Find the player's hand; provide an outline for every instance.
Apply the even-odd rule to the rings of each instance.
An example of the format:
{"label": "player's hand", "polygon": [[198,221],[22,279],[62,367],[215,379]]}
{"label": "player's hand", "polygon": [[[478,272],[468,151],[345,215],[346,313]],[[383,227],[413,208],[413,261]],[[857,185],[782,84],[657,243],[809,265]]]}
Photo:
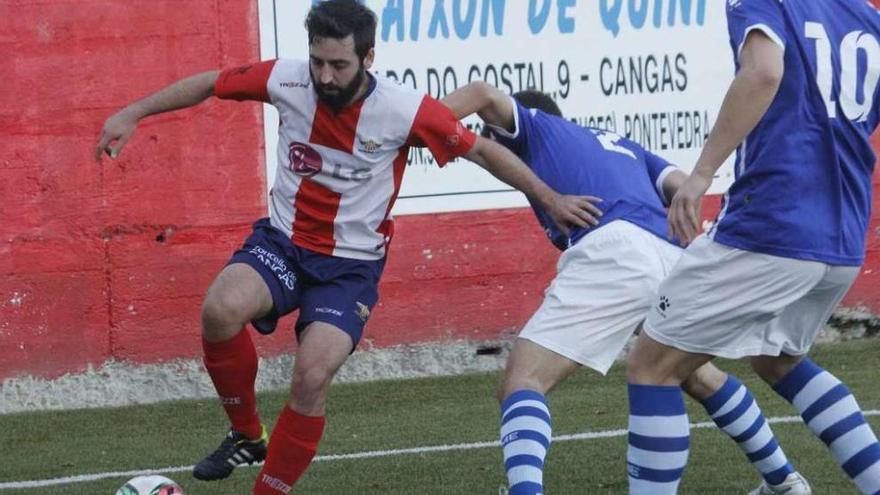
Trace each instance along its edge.
{"label": "player's hand", "polygon": [[689,245],[701,232],[701,211],[702,199],[712,182],[712,177],[708,178],[693,172],[677,191],[670,204],[668,215],[669,234],[671,238],[677,237],[683,246]]}
{"label": "player's hand", "polygon": [[599,219],[603,213],[596,205],[602,201],[599,197],[588,196],[556,195],[548,211],[557,228],[568,237],[571,227],[589,228],[598,225]]}
{"label": "player's hand", "polygon": [[103,153],[105,153],[113,159],[117,157],[136,129],[139,119],[133,112],[127,108],[120,111],[106,120],[100,134],[97,146],[95,152],[95,160],[100,162]]}

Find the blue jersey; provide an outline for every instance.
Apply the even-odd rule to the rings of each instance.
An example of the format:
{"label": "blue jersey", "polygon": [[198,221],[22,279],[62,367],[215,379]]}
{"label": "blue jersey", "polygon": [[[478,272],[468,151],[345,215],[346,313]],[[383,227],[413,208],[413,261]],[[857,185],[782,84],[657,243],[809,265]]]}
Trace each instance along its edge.
{"label": "blue jersey", "polygon": [[725,206],[712,233],[716,241],[737,248],[785,257],[824,262],[833,265],[860,265],[864,258],[865,237],[871,213],[871,178],[875,157],[868,138],[878,124],[877,95],[880,72],[880,14],[864,0],[728,0],[727,14],[731,45],[737,57],[749,31],[760,30],[784,49],[784,76],[778,93],[766,114],[737,151],[736,179],[726,196]]}
{"label": "blue jersey", "polygon": [[612,221],[620,219],[628,221],[666,239],[667,225],[665,209],[662,197],[662,180],[675,168],[661,158],[646,151],[635,143],[612,133],[596,129],[584,128],[569,121],[537,110],[524,108],[514,100],[515,131],[511,133],[492,127],[495,139],[513,151],[549,186],[561,194],[597,196],[604,200],[599,206],[603,213],[598,226],[588,229],[573,229],[568,238],[559,231],[546,211],[532,203],[539,221],[553,244],[563,250],[572,245],[590,232]]}

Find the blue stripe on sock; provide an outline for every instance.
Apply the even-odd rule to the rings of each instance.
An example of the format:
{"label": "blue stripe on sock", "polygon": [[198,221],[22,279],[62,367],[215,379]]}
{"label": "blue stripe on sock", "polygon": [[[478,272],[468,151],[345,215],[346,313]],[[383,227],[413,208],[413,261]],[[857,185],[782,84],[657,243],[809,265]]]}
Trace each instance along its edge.
{"label": "blue stripe on sock", "polygon": [[787,463],[786,465],[780,468],[769,473],[763,474],[763,478],[771,485],[776,485],[780,484],[785,481],[786,478],[795,471],[791,463]]}
{"label": "blue stripe on sock", "polygon": [[514,485],[509,488],[509,495],[534,495],[543,493],[543,488],[540,484],[532,482],[524,481]]}
{"label": "blue stripe on sock", "polygon": [[831,445],[835,440],[856,428],[866,423],[866,422],[861,411],[857,411],[829,427],[820,435],[820,439],[827,445]]}
{"label": "blue stripe on sock", "polygon": [[654,437],[644,436],[630,432],[628,435],[628,441],[629,445],[644,450],[655,452],[679,452],[688,450],[689,446],[689,437]]}
{"label": "blue stripe on sock", "polygon": [[846,473],[853,479],[876,462],[880,461],[880,443],[875,442],[861,451],[845,462],[842,466]]}
{"label": "blue stripe on sock", "polygon": [[736,392],[742,384],[737,378],[732,375],[729,375],[723,386],[711,396],[703,401],[702,404],[709,415],[714,415]]}
{"label": "blue stripe on sock", "polygon": [[792,402],[794,398],[812,378],[821,373],[823,369],[817,365],[808,358],[804,358],[797,366],[791,370],[788,374],[772,386],[774,390],[788,401]]}
{"label": "blue stripe on sock", "polygon": [[518,402],[523,401],[534,400],[546,404],[546,399],[544,395],[539,392],[532,390],[525,389],[521,390],[518,390],[509,395],[503,402],[501,406],[502,412],[506,411],[513,405]]}
{"label": "blue stripe on sock", "polygon": [[548,438],[541,433],[533,430],[517,430],[506,435],[501,442],[503,447],[514,441],[523,440],[531,440],[540,443],[545,449],[549,449],[550,441]]}
{"label": "blue stripe on sock", "polygon": [[551,420],[548,414],[543,410],[533,407],[519,407],[507,412],[502,418],[502,425],[503,425],[516,418],[527,416],[536,418],[543,421],[548,424],[551,424]]}
{"label": "blue stripe on sock", "polygon": [[807,424],[818,415],[844,398],[850,395],[850,391],[848,389],[843,383],[839,383],[803,411],[802,417]]}
{"label": "blue stripe on sock", "polygon": [[509,471],[513,468],[519,466],[531,466],[543,470],[544,462],[541,458],[531,455],[523,454],[510,457],[505,462],[505,470]]}
{"label": "blue stripe on sock", "polygon": [[683,476],[684,468],[665,470],[660,470],[647,468],[630,463],[628,463],[628,470],[629,476],[638,479],[659,483],[665,483],[677,481]]}
{"label": "blue stripe on sock", "polygon": [[745,430],[742,434],[732,437],[734,441],[740,444],[750,439],[761,430],[766,423],[766,421],[763,414],[759,414],[751,426]]}
{"label": "blue stripe on sock", "polygon": [[685,414],[684,400],[681,394],[681,388],[677,386],[662,386],[648,385],[628,384],[630,414],[640,416],[676,416]]}
{"label": "blue stripe on sock", "polygon": [[761,460],[766,458],[775,452],[779,447],[778,442],[774,436],[765,446],[754,452],[746,454],[750,461],[754,463]]}
{"label": "blue stripe on sock", "polygon": [[733,410],[719,417],[714,419],[714,421],[720,428],[724,428],[740,418],[755,402],[753,397],[747,389],[742,400]]}

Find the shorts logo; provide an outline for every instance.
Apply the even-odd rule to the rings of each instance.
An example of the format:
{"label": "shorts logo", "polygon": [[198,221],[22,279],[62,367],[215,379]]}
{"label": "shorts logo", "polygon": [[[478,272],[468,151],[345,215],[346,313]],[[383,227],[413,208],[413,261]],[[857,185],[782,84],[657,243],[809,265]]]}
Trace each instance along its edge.
{"label": "shorts logo", "polygon": [[290,170],[298,175],[306,177],[310,177],[318,173],[322,170],[323,161],[320,153],[311,147],[303,143],[295,142],[290,144],[289,150]]}
{"label": "shorts logo", "polygon": [[273,253],[260,246],[256,246],[251,249],[249,253],[253,255],[270,269],[279,281],[289,290],[294,290],[296,282],[296,274],[288,269],[285,261]]}
{"label": "shorts logo", "polygon": [[314,310],[317,314],[318,313],[332,314],[338,317],[342,317],[342,312],[336,309],[328,307],[319,307]]}
{"label": "shorts logo", "polygon": [[224,405],[240,405],[241,401],[240,397],[220,397],[220,403]]}
{"label": "shorts logo", "polygon": [[356,302],[357,308],[358,306],[357,314],[361,321],[365,323],[371,314],[370,310],[367,305],[360,302]]}
{"label": "shorts logo", "polygon": [[661,316],[666,317],[666,312],[671,306],[669,299],[665,296],[661,296],[657,307]]}

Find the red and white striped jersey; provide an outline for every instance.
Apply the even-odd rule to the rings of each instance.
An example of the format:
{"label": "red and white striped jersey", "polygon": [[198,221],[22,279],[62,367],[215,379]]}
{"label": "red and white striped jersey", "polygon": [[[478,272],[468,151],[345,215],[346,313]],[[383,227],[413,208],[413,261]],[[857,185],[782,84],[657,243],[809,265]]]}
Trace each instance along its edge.
{"label": "red and white striped jersey", "polygon": [[276,178],[270,196],[270,216],[272,225],[289,235],[294,244],[320,253],[347,258],[372,260],[382,258],[393,233],[393,222],[390,212],[400,188],[410,146],[427,146],[440,166],[470,151],[477,137],[464,127],[443,104],[382,76],[371,74],[371,89],[365,97],[335,113],[330,107],[319,101],[311,81],[308,61],[278,59],[227,70],[220,73],[215,86],[215,95],[220,98],[264,101],[278,108],[280,120]]}

